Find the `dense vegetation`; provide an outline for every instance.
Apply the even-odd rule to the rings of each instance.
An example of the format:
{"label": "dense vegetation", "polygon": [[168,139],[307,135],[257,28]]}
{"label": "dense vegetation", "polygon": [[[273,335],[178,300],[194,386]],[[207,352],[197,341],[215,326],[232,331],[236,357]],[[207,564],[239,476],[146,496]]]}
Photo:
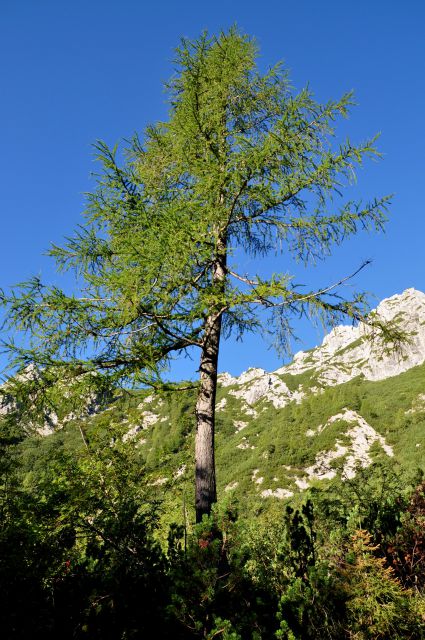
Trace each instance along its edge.
{"label": "dense vegetation", "polygon": [[[420,449],[424,410],[410,411],[423,387],[424,367],[418,367],[398,377],[375,383],[355,380],[277,411],[270,406],[243,431],[258,434],[256,449],[236,450],[233,422],[238,410],[237,402],[220,415],[218,465],[222,486],[237,476],[241,483],[236,491],[223,492],[212,516],[195,526],[188,474],[172,474],[190,460],[195,389],[164,394],[158,405],[164,419],[128,440],[122,438],[146,407],[142,394],[124,394],[104,411],[81,422],[73,421],[49,437],[26,436],[13,421],[2,423],[0,501],[1,517],[0,540],[0,627],[4,638],[28,638],[38,633],[44,637],[117,639],[138,638],[314,639],[423,638],[425,634],[425,485],[422,480]],[[250,476],[260,463],[263,476],[287,464],[305,466],[321,448],[331,446],[336,433],[324,435],[328,441],[303,440],[305,428],[316,425],[345,406],[357,409],[396,448],[395,461],[376,451],[376,464],[359,471],[355,479],[320,482],[288,501],[261,498]],[[232,402],[226,388],[219,391]]]}

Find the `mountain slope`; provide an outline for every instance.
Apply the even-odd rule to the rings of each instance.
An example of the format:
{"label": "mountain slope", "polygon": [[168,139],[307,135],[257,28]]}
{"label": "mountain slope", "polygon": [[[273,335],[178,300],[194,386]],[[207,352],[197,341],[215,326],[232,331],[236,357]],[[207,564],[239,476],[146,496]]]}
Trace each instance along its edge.
{"label": "mountain slope", "polygon": [[[401,351],[385,351],[378,339],[371,339],[363,327],[336,327],[316,349],[298,353],[291,364],[269,374],[261,369],[251,369],[236,378],[225,373],[220,375],[217,402],[216,460],[219,495],[237,496],[247,506],[295,496],[311,486],[324,486],[336,478],[349,479],[355,475],[357,467],[366,467],[378,460],[387,460],[405,470],[423,466],[422,451],[425,443],[425,294],[409,289],[403,293],[383,301],[375,312],[410,335]],[[192,499],[194,408],[196,389],[159,395],[143,392],[121,401],[89,421],[102,425],[114,423],[122,428],[124,441],[137,448],[149,474],[150,482],[167,501],[182,503],[184,493],[190,505]]]}
{"label": "mountain slope", "polygon": [[[237,378],[224,373],[219,376],[217,407],[216,461],[219,496],[239,499],[244,509],[263,509],[282,499],[295,498],[310,487],[324,487],[338,479],[346,480],[354,476],[358,467],[366,467],[381,459],[407,472],[424,467],[423,452],[425,445],[425,294],[409,289],[380,303],[375,313],[395,324],[410,336],[401,351],[385,350],[378,339],[371,339],[367,329],[359,327],[337,327],[328,334],[318,348],[296,354],[292,363],[271,373],[252,368]],[[136,447],[152,489],[165,499],[167,513],[181,512],[183,504],[191,505],[193,490],[193,453],[195,388],[184,391],[173,391],[157,395],[143,391],[124,394],[105,410],[86,417],[84,421],[68,420],[59,437],[71,439],[74,447],[83,446],[79,435],[114,426],[128,447]]]}

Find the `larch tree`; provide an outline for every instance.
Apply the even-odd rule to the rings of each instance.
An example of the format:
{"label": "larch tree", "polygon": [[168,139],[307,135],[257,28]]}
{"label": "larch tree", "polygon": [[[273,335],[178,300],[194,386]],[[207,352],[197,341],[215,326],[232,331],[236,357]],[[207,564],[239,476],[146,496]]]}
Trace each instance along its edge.
{"label": "larch tree", "polygon": [[358,145],[336,143],[334,127],[337,118],[346,116],[352,103],[351,93],[325,104],[318,104],[307,89],[295,94],[281,65],[261,74],[256,66],[257,48],[253,40],[233,29],[216,37],[203,36],[194,42],[183,40],[176,54],[177,71],[169,86],[169,119],[147,129],[142,140],[136,136],[128,142],[123,161],[119,161],[117,151],[100,142],[95,145],[102,168],[94,192],[89,195],[84,225],[62,247],[52,246],[49,252],[60,270],[75,269],[80,292],[70,294],[55,286],[46,286],[36,277],[4,296],[8,328],[26,334],[23,343],[5,342],[15,366],[35,365],[38,374],[22,377],[27,385],[24,394],[32,408],[57,396],[66,381],[81,393],[85,384],[157,384],[171,357],[199,348],[199,388],[196,406],[196,517],[199,522],[216,500],[214,432],[218,361],[221,338],[269,328],[280,348],[287,349],[294,317],[318,316],[330,324],[344,318],[364,320],[364,297],[356,294],[350,301],[339,295],[338,282],[313,291],[296,287],[287,273],[273,273],[268,277],[238,271],[237,262],[243,254],[256,263],[271,252],[283,252],[307,263],[330,254],[330,249],[361,229],[380,230],[384,223],[388,197],[365,204],[342,200],[342,190],[352,182],[355,168],[367,156],[377,156],[373,139]]}

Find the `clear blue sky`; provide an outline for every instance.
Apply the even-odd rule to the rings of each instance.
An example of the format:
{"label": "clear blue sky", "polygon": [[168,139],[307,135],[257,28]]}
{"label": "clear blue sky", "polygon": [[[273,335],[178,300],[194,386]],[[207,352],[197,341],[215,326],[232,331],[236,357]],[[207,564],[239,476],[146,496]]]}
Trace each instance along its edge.
{"label": "clear blue sky", "polygon": [[[99,137],[111,144],[166,116],[167,109],[162,83],[173,74],[173,50],[181,36],[196,37],[204,28],[213,33],[234,23],[259,40],[263,68],[284,59],[296,89],[308,83],[319,101],[338,97],[346,90],[354,89],[358,104],[344,130],[356,142],[381,131],[379,146],[385,157],[380,163],[368,163],[359,175],[357,191],[366,197],[395,193],[386,235],[360,235],[335,251],[333,257],[308,272],[296,267],[297,280],[315,286],[323,286],[354,270],[365,257],[374,261],[353,283],[360,289],[372,291],[378,300],[412,286],[425,291],[424,243],[425,227],[423,192],[425,181],[425,40],[423,36],[425,5],[421,0],[407,2],[312,0],[280,0],[256,2],[248,0],[204,2],[160,0],[156,2],[128,0],[0,0],[0,55],[2,60],[0,114],[1,137],[0,196],[1,225],[0,286],[7,287],[37,272],[49,283],[56,279],[49,260],[41,255],[51,242],[58,243],[79,224],[85,193],[93,187],[91,143]],[[258,338],[251,337],[242,344],[223,344],[220,368],[237,374],[251,365],[273,370],[282,363]],[[302,342],[294,348],[309,348],[322,340],[322,332],[302,325],[298,332]],[[174,376],[188,375],[196,366],[186,362],[175,367]],[[290,271],[292,267],[284,255],[272,269]]]}

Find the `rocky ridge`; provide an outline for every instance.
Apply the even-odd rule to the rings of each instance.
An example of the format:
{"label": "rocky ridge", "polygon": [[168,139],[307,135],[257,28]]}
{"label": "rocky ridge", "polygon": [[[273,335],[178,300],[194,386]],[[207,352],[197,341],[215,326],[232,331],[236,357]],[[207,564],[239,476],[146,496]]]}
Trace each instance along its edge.
{"label": "rocky ridge", "polygon": [[227,373],[219,374],[219,384],[224,387],[231,387],[230,394],[245,401],[247,414],[260,399],[271,402],[275,408],[280,408],[293,401],[300,402],[305,395],[306,391],[302,384],[295,390],[290,390],[285,382],[285,375],[295,376],[308,373],[315,384],[309,387],[308,392],[319,392],[323,387],[341,384],[361,375],[367,380],[375,381],[398,375],[411,368],[425,362],[425,294],[410,287],[402,293],[383,300],[372,313],[385,321],[394,323],[407,334],[407,341],[397,349],[390,349],[384,345],[379,337],[372,337],[370,328],[366,325],[350,326],[337,326],[326,335],[321,345],[311,350],[296,353],[292,362],[271,373],[253,367],[236,378]]}

